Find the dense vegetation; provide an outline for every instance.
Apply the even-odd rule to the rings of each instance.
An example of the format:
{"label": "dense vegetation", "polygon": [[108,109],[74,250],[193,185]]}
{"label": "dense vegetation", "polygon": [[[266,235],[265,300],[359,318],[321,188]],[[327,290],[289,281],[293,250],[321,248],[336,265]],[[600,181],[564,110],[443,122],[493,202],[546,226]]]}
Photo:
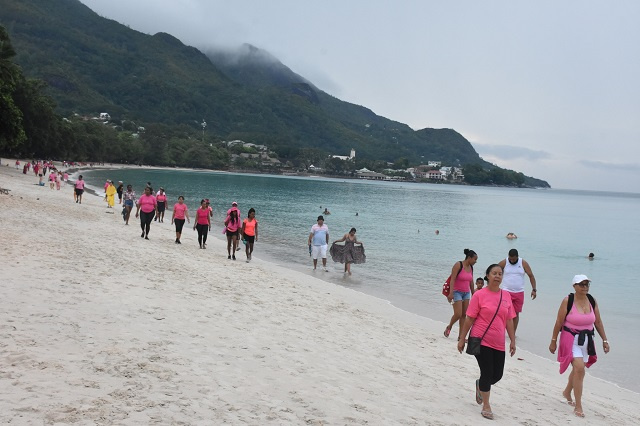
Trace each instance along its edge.
{"label": "dense vegetation", "polygon": [[[169,34],[146,35],[99,16],[77,0],[3,0],[0,21],[9,30],[2,34],[9,46],[9,33],[16,49],[2,53],[0,150],[5,153],[46,158],[217,168],[229,167],[231,153],[220,141],[237,139],[269,146],[284,164],[295,168],[313,164],[335,173],[344,173],[362,164],[375,171],[388,167],[388,162],[412,167],[430,159],[457,166],[473,164],[488,172],[497,168],[482,160],[467,140],[452,129],[425,129],[414,131],[406,125],[379,116],[366,108],[341,101],[323,92],[266,53],[250,46],[244,46],[242,51],[229,54],[210,52],[206,54],[185,45]],[[328,159],[328,154],[347,155],[352,147],[356,149],[358,162],[351,164]],[[83,118],[95,116],[102,112],[110,113],[112,127]],[[260,162],[242,159],[238,166],[260,168]],[[546,182],[525,177],[525,185],[546,186]],[[520,184],[510,173],[503,173],[505,184]],[[207,123],[205,136],[199,124],[203,118]]]}

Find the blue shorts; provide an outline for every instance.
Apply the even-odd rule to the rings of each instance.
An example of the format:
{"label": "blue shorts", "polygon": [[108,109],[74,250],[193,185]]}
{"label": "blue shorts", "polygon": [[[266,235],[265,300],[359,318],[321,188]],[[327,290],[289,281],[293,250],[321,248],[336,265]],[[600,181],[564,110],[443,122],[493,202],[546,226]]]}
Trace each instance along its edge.
{"label": "blue shorts", "polygon": [[470,300],[471,296],[471,292],[470,291],[466,292],[456,291],[454,289],[454,296],[453,301],[455,302],[459,301]]}

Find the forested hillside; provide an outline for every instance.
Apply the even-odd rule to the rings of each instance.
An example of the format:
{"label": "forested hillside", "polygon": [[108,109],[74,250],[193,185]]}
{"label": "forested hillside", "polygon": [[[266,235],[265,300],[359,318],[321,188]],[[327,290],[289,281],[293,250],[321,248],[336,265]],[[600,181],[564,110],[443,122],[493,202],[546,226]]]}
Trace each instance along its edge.
{"label": "forested hillside", "polygon": [[[51,96],[55,102],[47,107],[74,122],[80,117],[95,116],[102,112],[108,112],[117,130],[126,132],[109,137],[119,142],[117,149],[90,149],[79,135],[77,144],[62,144],[56,151],[55,133],[38,132],[33,126],[21,144],[24,155],[88,156],[107,151],[113,156],[135,162],[169,165],[185,165],[185,152],[202,167],[229,167],[229,153],[223,151],[219,141],[237,139],[269,146],[283,161],[294,161],[305,155],[348,154],[351,148],[356,148],[358,159],[372,165],[398,161],[416,165],[428,160],[437,160],[450,165],[476,164],[487,170],[496,167],[483,161],[466,139],[452,129],[426,129],[414,131],[405,124],[386,119],[364,107],[344,102],[323,92],[265,52],[247,45],[237,52],[202,52],[165,33],[147,35],[96,14],[77,0],[3,0],[0,10],[0,24],[6,28],[16,53],[11,62],[17,64],[31,88]],[[129,140],[137,127],[148,129],[135,141]],[[90,124],[76,124],[90,133],[102,134],[104,130],[90,130]],[[198,137],[202,119],[207,121],[206,134]],[[529,180],[528,185],[545,186],[546,182]],[[43,88],[37,80],[45,81]]]}

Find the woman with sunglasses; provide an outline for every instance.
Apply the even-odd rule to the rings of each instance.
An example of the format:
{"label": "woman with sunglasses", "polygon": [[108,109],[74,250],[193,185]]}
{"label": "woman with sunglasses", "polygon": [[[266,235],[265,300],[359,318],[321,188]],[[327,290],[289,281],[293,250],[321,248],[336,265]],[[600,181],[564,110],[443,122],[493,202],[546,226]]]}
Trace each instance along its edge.
{"label": "woman with sunglasses", "polygon": [[[554,327],[549,348],[550,352],[554,354],[558,350],[557,358],[560,363],[560,374],[564,373],[571,363],[572,368],[567,385],[563,392],[568,404],[574,407],[574,414],[579,417],[585,417],[582,405],[582,397],[585,367],[590,367],[597,359],[594,340],[594,327],[603,340],[603,347],[604,353],[608,353],[610,348],[596,301],[589,293],[590,281],[586,275],[574,275],[573,282],[574,292],[564,299],[560,306]],[[560,332],[560,341],[559,346],[556,341]]]}

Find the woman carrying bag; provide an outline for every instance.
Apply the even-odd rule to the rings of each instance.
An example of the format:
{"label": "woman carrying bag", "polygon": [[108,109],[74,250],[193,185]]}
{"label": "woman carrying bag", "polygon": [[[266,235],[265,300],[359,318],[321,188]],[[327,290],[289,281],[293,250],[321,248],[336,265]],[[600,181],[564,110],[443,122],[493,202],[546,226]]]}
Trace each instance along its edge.
{"label": "woman carrying bag", "polygon": [[492,264],[487,268],[486,273],[487,286],[480,290],[476,291],[472,297],[467,310],[467,319],[464,323],[458,343],[458,349],[461,354],[465,346],[465,339],[470,330],[468,353],[475,356],[480,368],[480,377],[476,382],[476,402],[482,406],[481,415],[488,419],[494,419],[490,404],[490,395],[491,385],[495,384],[502,378],[505,360],[505,328],[510,339],[510,356],[514,355],[516,351],[515,335],[513,320],[516,316],[509,295],[503,295],[504,291],[500,289],[503,272],[502,268],[496,264]]}

